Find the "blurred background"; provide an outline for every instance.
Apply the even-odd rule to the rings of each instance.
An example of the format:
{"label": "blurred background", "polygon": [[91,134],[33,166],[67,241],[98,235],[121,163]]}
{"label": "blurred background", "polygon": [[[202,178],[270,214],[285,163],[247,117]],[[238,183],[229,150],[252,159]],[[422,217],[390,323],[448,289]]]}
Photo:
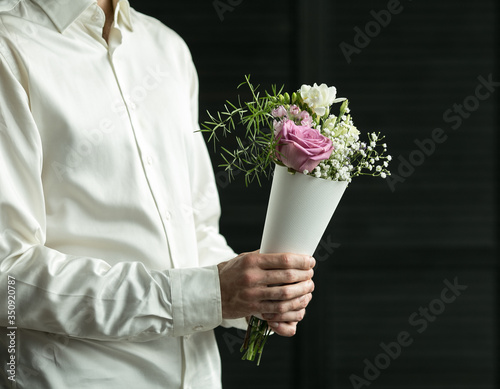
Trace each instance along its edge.
{"label": "blurred background", "polygon": [[[225,389],[262,388],[385,388],[489,389],[497,386],[498,327],[497,318],[497,245],[498,119],[498,96],[500,92],[500,73],[497,69],[498,33],[498,3],[494,0],[388,1],[274,0],[168,1],[146,0],[131,3],[136,9],[157,18],[179,33],[190,47],[200,77],[200,122],[209,119],[205,110],[220,111],[226,99],[235,101],[238,95],[237,87],[246,73],[265,90],[275,83],[293,92],[303,84],[322,83],[337,86],[338,96],[348,97],[355,124],[363,132],[379,131],[386,135],[393,161],[391,180],[360,177],[349,186],[317,250],[316,289],[307,314],[294,338],[271,337],[260,366],[240,359],[241,331],[216,329],[223,363],[223,382]],[[223,211],[221,229],[236,252],[258,249],[271,184],[245,186],[242,177],[229,184],[216,153],[212,154]]]}

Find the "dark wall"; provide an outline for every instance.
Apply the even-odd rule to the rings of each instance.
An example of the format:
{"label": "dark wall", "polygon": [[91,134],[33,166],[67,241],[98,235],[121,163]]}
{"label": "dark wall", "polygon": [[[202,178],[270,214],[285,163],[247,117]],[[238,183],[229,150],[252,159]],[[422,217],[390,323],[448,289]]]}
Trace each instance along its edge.
{"label": "dark wall", "polygon": [[[165,2],[151,0],[131,3],[135,8],[158,18],[178,32],[189,44],[200,75],[200,120],[207,120],[206,110],[220,110],[225,99],[236,99],[236,87],[247,73],[264,87],[284,83],[291,92],[304,83],[323,82],[337,87],[339,95],[349,97],[356,126],[363,131],[380,131],[386,134],[393,159],[391,180],[360,178],[350,185],[317,251],[316,289],[307,314],[294,339],[271,337],[260,367],[240,361],[239,346],[242,334],[232,330],[217,330],[222,359],[224,388],[366,388],[419,388],[480,389],[495,388],[497,347],[496,296],[497,217],[496,196],[498,158],[497,115],[500,74],[495,67],[498,41],[497,28],[498,9],[495,0],[465,1],[352,1],[305,0],[249,1],[240,0]],[[245,187],[242,178],[229,185],[213,155],[224,214],[220,228],[237,252],[258,249],[270,185]],[[463,285],[455,293],[441,294],[451,284]],[[368,363],[378,363],[380,372],[364,369]],[[490,79],[497,83],[480,87]],[[226,11],[217,12],[214,3]],[[353,375],[360,377],[355,385]],[[360,30],[370,35],[361,37]],[[396,346],[399,337],[403,346]]]}

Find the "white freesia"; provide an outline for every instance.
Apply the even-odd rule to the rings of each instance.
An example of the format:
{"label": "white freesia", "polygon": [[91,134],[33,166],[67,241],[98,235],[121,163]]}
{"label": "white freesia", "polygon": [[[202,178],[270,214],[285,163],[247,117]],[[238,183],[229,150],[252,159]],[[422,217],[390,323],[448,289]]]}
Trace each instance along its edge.
{"label": "white freesia", "polygon": [[312,87],[309,85],[302,85],[300,92],[301,97],[302,95],[303,101],[318,115],[323,117],[326,113],[328,108],[333,104],[345,100],[345,98],[336,98],[336,92],[337,92],[335,87],[329,87],[324,83],[318,86],[316,83]]}

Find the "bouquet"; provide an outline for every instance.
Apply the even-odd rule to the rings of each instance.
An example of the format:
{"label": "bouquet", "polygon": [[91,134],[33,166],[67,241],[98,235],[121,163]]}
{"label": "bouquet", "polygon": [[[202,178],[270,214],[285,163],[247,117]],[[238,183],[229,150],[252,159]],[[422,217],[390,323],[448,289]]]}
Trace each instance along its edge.
{"label": "bouquet", "polygon": [[[209,140],[217,144],[221,136],[234,135],[237,147],[233,150],[222,147],[221,152],[224,162],[221,166],[227,170],[231,180],[236,172],[244,172],[246,185],[255,180],[261,183],[261,176],[270,177],[275,166],[273,181],[260,252],[292,252],[312,255],[332,216],[348,183],[356,176],[365,175],[385,178],[390,174],[388,167],[391,156],[387,154],[387,146],[381,133],[366,133],[366,140],[360,140],[361,133],[354,125],[347,99],[336,97],[336,88],[324,84],[304,85],[291,95],[274,86],[263,94],[250,81],[250,76],[246,76],[244,81],[239,87],[246,85],[250,89],[251,97],[250,101],[234,103],[227,101],[223,111],[214,116],[209,113],[210,120],[205,122],[202,131],[210,133]],[[266,322],[256,317],[251,317],[242,350],[244,359],[253,361],[257,355],[259,364],[265,342],[271,331]],[[306,234],[302,227],[304,220],[310,221]],[[299,210],[294,213],[285,212],[285,209]],[[336,103],[339,108],[336,112],[331,111]],[[321,201],[322,207],[316,207],[315,201]]]}

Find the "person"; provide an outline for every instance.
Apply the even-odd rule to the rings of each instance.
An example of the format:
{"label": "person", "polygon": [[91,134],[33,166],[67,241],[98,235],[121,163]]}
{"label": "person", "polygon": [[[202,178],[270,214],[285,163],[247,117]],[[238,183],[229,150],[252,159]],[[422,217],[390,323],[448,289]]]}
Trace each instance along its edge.
{"label": "person", "polygon": [[219,325],[245,328],[249,315],[261,315],[278,335],[293,336],[315,288],[312,279],[315,260],[310,256],[287,253],[261,254],[257,251],[236,255],[218,231],[220,207],[212,168],[202,135],[198,131],[198,79],[190,54],[182,38],[157,20],[135,11],[126,0],[2,0],[0,7],[0,291],[0,387],[24,389],[133,388],[221,388],[220,361],[213,329]]}

